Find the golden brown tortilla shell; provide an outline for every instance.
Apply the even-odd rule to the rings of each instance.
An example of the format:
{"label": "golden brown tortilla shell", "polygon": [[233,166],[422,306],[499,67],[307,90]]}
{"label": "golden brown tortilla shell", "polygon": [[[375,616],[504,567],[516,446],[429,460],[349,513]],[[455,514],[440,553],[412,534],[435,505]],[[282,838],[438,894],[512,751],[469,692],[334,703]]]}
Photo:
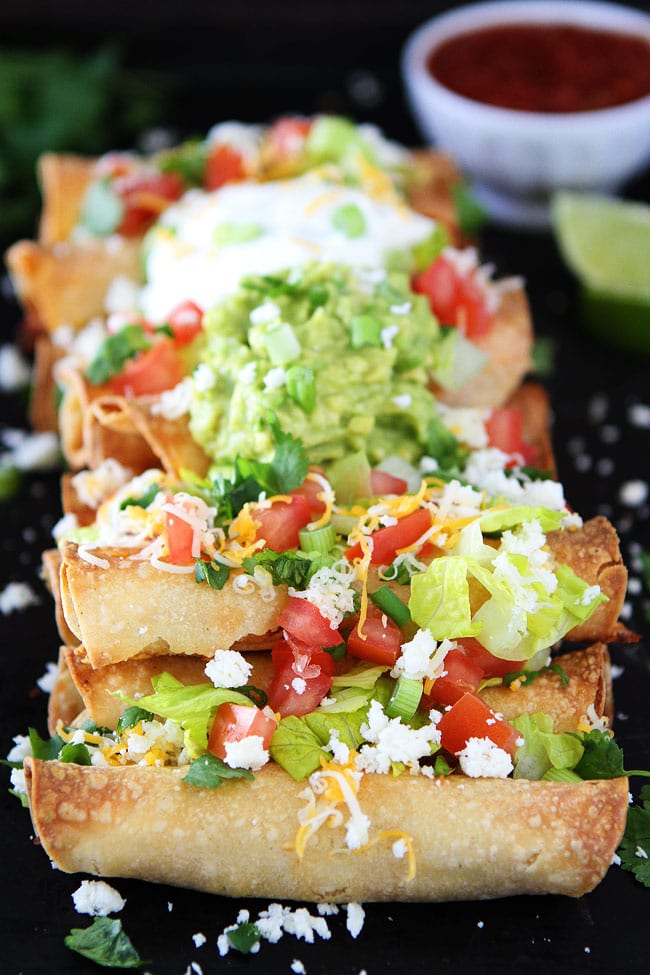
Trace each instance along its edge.
{"label": "golden brown tortilla shell", "polygon": [[[60,580],[62,608],[67,626],[84,646],[91,664],[96,667],[138,656],[149,656],[161,653],[195,654],[210,657],[217,648],[226,649],[251,634],[261,635],[276,628],[278,616],[287,599],[286,588],[278,587],[273,602],[265,602],[257,589],[245,594],[234,592],[231,578],[220,592],[195,582],[193,573],[173,574],[154,568],[150,563],[131,560],[129,550],[94,550],[92,555],[109,560],[109,568],[96,566],[81,558],[76,543],[68,542],[63,546]],[[550,533],[547,537],[549,547],[559,561],[565,562],[590,585],[598,583],[610,601],[594,613],[590,620],[571,631],[566,638],[593,641],[614,639],[619,629],[617,618],[626,591],[626,571],[620,558],[616,531],[606,519],[600,518],[578,529]]]}
{"label": "golden brown tortilla shell", "polygon": [[63,242],[48,247],[31,241],[18,241],[7,251],[6,260],[17,294],[26,312],[38,320],[45,331],[52,332],[64,324],[80,330],[93,318],[105,314],[104,298],[109,287],[116,277],[124,275],[135,281],[141,281],[139,261],[139,241],[114,236],[106,239],[87,241],[83,245]]}
{"label": "golden brown tortilla shell", "polygon": [[55,606],[55,618],[59,635],[63,643],[69,646],[76,646],[79,640],[69,627],[66,621],[62,606],[60,581],[61,569],[61,557],[58,549],[51,549],[43,552],[42,559],[41,575],[54,600]]}
{"label": "golden brown tortilla shell", "polygon": [[[83,708],[97,725],[114,729],[126,705],[114,693],[119,691],[128,699],[152,693],[151,679],[165,671],[185,684],[208,683],[205,673],[206,659],[201,657],[165,655],[126,661],[94,669],[85,659],[84,648],[63,647],[60,660],[61,698],[50,701],[49,727],[52,734],[59,717],[68,726]],[[576,730],[581,719],[592,704],[598,715],[612,718],[611,680],[609,655],[605,644],[596,644],[590,647],[565,654],[558,661],[569,681],[564,689],[559,675],[551,671],[536,678],[531,684],[513,690],[503,686],[485,688],[480,695],[491,708],[510,720],[523,713],[543,712],[552,717],[556,732]],[[253,668],[249,683],[266,691],[272,678],[272,661],[269,653],[247,653],[246,658]],[[77,690],[73,705],[69,688],[70,679]],[[359,662],[347,659],[344,670]]]}
{"label": "golden brown tortilla shell", "polygon": [[346,850],[344,828],[324,826],[308,841],[303,859],[294,852],[299,811],[304,807],[304,783],[295,783],[279,766],[267,765],[250,781],[232,781],[213,791],[184,784],[185,770],[146,767],[100,768],[27,759],[24,764],[33,825],[47,854],[60,870],[109,877],[131,877],[186,887],[222,895],[324,901],[431,901],[491,898],[521,894],[558,893],[577,897],[592,889],[605,875],[624,829],[628,803],[627,778],[570,784],[520,780],[468,779],[458,776],[433,781],[423,777],[364,775],[359,792],[360,807],[371,819],[370,839],[396,828],[411,837],[417,866],[415,878],[407,881],[407,861],[393,856],[394,832],[359,853]]}
{"label": "golden brown tortilla shell", "polygon": [[38,175],[43,203],[39,226],[39,242],[46,247],[68,239],[78,221],[84,196],[96,173],[96,160],[72,154],[56,153],[49,152],[42,155],[38,161]]}
{"label": "golden brown tortilla shell", "polygon": [[66,623],[79,641],[83,643],[93,666],[103,666],[133,657],[154,655],[167,652],[212,657],[216,649],[227,649],[250,634],[260,636],[276,629],[278,617],[288,598],[286,587],[276,587],[271,601],[264,601],[257,588],[245,593],[237,592],[233,585],[234,572],[221,590],[216,591],[205,583],[197,584],[193,574],[173,574],[155,569],[150,563],[130,560],[128,551],[106,553],[110,563],[109,570],[97,567],[79,558],[75,543],[66,543],[63,548],[61,574],[61,600]]}

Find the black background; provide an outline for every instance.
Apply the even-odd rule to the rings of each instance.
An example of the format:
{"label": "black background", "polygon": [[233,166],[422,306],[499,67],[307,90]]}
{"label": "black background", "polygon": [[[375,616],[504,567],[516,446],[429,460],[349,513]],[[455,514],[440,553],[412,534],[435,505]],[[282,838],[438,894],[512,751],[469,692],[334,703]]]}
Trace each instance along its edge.
{"label": "black background", "polygon": [[[221,119],[264,121],[283,112],[341,111],[358,120],[378,122],[391,137],[415,146],[421,140],[405,105],[398,69],[399,51],[409,31],[433,13],[455,5],[411,0],[339,3],[187,2],[38,3],[3,0],[0,16],[0,48],[67,46],[79,52],[93,51],[107,39],[120,41],[126,65],[170,92],[163,124],[182,134],[201,133]],[[268,902],[241,902],[119,879],[113,884],[128,901],[120,918],[154,975],[183,975],[193,961],[204,971],[290,972],[293,959],[300,959],[308,973],[471,972],[644,972],[648,969],[647,927],[650,894],[626,872],[613,867],[599,889],[578,900],[533,897],[467,904],[419,905],[366,905],[366,923],[357,941],[347,933],[343,914],[331,919],[332,940],[309,945],[286,935],[278,945],[263,944],[259,955],[218,957],[216,937],[244,905],[254,917]],[[562,264],[551,236],[486,228],[481,251],[502,273],[524,275],[538,335],[555,343],[555,370],[546,380],[554,410],[554,440],[559,470],[570,501],[585,517],[606,513],[618,528],[632,583],[624,622],[645,637],[637,646],[612,648],[613,661],[623,669],[615,681],[617,732],[629,768],[650,768],[650,745],[647,592],[639,591],[638,549],[650,550],[650,513],[647,505],[631,509],[619,501],[620,485],[631,479],[650,480],[650,432],[630,423],[629,408],[638,402],[650,406],[650,360],[622,353],[592,341],[580,325],[574,282]],[[0,756],[9,752],[13,736],[33,725],[44,735],[46,699],[35,683],[59,648],[50,599],[38,577],[40,552],[51,543],[50,531],[60,512],[56,474],[27,476],[19,498],[1,504],[0,589],[12,580],[28,582],[40,594],[40,606],[0,618]],[[74,912],[71,895],[82,879],[55,872],[33,839],[27,812],[3,789],[0,793],[1,877],[0,972],[29,974],[97,972],[98,967],[65,949],[63,940],[70,928],[87,926],[89,919]],[[23,398],[0,395],[2,425],[25,425]],[[19,311],[4,290],[0,323],[2,342],[13,338]],[[649,201],[650,182],[647,175],[624,189],[628,197]],[[203,931],[208,943],[196,949],[191,937]],[[611,474],[598,462],[613,460]]]}

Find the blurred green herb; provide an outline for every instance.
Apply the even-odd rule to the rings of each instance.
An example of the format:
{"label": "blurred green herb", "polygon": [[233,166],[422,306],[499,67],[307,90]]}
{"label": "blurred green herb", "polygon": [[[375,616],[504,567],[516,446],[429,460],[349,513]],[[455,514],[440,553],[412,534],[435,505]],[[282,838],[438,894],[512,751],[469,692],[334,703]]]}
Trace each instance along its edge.
{"label": "blurred green herb", "polygon": [[548,378],[554,374],[557,349],[557,343],[550,337],[537,337],[534,344],[532,354],[532,371],[538,378]]}
{"label": "blurred green herb", "polygon": [[92,55],[81,55],[62,50],[40,51],[18,50],[0,50],[0,236],[10,237],[29,230],[39,205],[36,165],[39,155],[45,151],[99,154],[114,146],[131,144],[139,132],[161,118],[165,98],[164,87],[158,82],[154,85],[124,69],[121,54],[115,46],[106,45]]}

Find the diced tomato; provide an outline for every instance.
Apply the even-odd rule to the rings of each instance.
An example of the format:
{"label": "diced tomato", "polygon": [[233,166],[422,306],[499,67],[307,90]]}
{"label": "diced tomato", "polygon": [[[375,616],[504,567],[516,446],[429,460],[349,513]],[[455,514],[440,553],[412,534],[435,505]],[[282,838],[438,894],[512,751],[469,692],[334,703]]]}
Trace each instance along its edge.
{"label": "diced tomato", "polygon": [[179,353],[173,341],[166,338],[157,341],[148,349],[138,354],[135,358],[128,360],[119,374],[111,378],[109,384],[112,390],[120,395],[135,396],[154,395],[177,385],[185,376],[185,368]]}
{"label": "diced tomato", "polygon": [[[331,688],[332,678],[321,665],[312,663],[312,656],[303,661],[292,652],[278,668],[267,690],[269,706],[283,717],[289,715],[301,716],[317,708]],[[328,656],[321,651],[324,656]]]}
{"label": "diced tomato", "polygon": [[496,718],[495,713],[475,694],[467,692],[444,713],[437,727],[441,734],[441,746],[455,756],[464,749],[470,738],[488,738],[496,745],[514,756],[520,735],[514,727],[502,719]]}
{"label": "diced tomato", "polygon": [[461,649],[452,649],[446,654],[444,662],[444,675],[436,679],[429,693],[424,695],[421,704],[428,709],[441,705],[444,706],[454,704],[464,693],[477,691],[483,678],[483,673],[481,667],[464,654]]}
{"label": "diced tomato", "polygon": [[143,232],[150,224],[154,222],[170,203],[180,198],[185,188],[183,181],[177,173],[159,173],[146,171],[129,174],[115,179],[114,188],[124,205],[124,214],[116,232],[124,236],[135,236]]}
{"label": "diced tomato", "polygon": [[166,318],[166,323],[171,327],[175,343],[179,346],[184,346],[193,340],[202,330],[203,311],[194,301],[186,300],[174,308]]}
{"label": "diced tomato", "polygon": [[401,495],[405,493],[408,486],[407,482],[403,479],[392,475],[388,472],[376,469],[370,471],[370,488],[373,495],[386,495],[390,494],[397,495]]}
{"label": "diced tomato", "polygon": [[474,638],[463,638],[456,641],[462,648],[467,657],[481,668],[483,678],[503,677],[505,674],[521,670],[525,662],[524,660],[516,661],[499,658],[493,655]]}
{"label": "diced tomato", "polygon": [[275,640],[271,652],[274,671],[278,672],[290,664],[296,675],[311,677],[319,676],[320,670],[330,676],[334,673],[335,664],[333,656],[320,647],[306,643],[284,631],[283,636]]}
{"label": "diced tomato", "polygon": [[206,164],[204,176],[204,184],[207,191],[215,190],[228,183],[244,180],[246,174],[243,157],[237,150],[227,145],[218,145],[210,152]]}
{"label": "diced tomato", "polygon": [[275,501],[268,507],[254,507],[253,512],[254,519],[259,525],[256,538],[265,540],[267,547],[277,552],[299,547],[299,530],[307,525],[311,520],[311,514],[307,500],[302,496],[296,495],[291,497],[290,501]]}
{"label": "diced tomato", "polygon": [[379,664],[394,666],[401,649],[402,635],[398,626],[384,614],[380,616],[368,616],[360,629],[358,624],[349,634],[347,644],[348,652],[353,656]]}
{"label": "diced tomato", "polygon": [[267,141],[269,152],[275,162],[285,161],[298,156],[302,153],[303,147],[312,125],[312,120],[298,117],[282,117],[275,121],[268,132]]}
{"label": "diced tomato", "polygon": [[[317,496],[323,492],[323,487],[317,480],[307,477],[301,486],[289,492],[292,496],[301,495],[307,500],[312,515],[315,519],[323,513],[326,509],[326,505],[324,501]],[[316,469],[318,473],[322,473],[320,470]]]}
{"label": "diced tomato", "polygon": [[532,463],[536,455],[536,450],[534,446],[526,442],[523,438],[521,411],[517,408],[511,407],[503,407],[497,409],[493,409],[485,425],[490,446],[495,447],[508,454],[521,454],[525,463]]}
{"label": "diced tomato", "polygon": [[317,606],[305,599],[291,596],[278,617],[278,626],[305,644],[318,647],[330,647],[342,643],[342,638],[338,630],[330,626],[330,621],[322,615]]}
{"label": "diced tomato", "polygon": [[443,255],[439,255],[429,267],[413,276],[411,284],[414,291],[428,296],[432,311],[443,325],[458,326],[469,339],[474,339],[486,334],[490,329],[492,322],[492,315],[488,309],[484,288],[475,270],[464,275],[460,274],[455,264]]}
{"label": "diced tomato", "polygon": [[[371,536],[373,547],[371,559],[372,564],[388,565],[394,560],[398,550],[408,547],[416,542],[431,526],[431,512],[426,508],[420,508],[401,519],[396,524],[378,529]],[[361,543],[356,543],[344,552],[346,558],[351,561],[362,556]]]}
{"label": "diced tomato", "polygon": [[177,565],[184,565],[193,563],[192,548],[194,533],[192,526],[186,521],[177,515],[165,512],[165,526],[170,563]]}
{"label": "diced tomato", "polygon": [[237,742],[247,737],[256,736],[263,738],[263,748],[268,749],[273,734],[277,726],[277,721],[257,707],[228,703],[223,703],[217,709],[210,732],[208,743],[208,751],[222,760],[226,758],[226,743]]}

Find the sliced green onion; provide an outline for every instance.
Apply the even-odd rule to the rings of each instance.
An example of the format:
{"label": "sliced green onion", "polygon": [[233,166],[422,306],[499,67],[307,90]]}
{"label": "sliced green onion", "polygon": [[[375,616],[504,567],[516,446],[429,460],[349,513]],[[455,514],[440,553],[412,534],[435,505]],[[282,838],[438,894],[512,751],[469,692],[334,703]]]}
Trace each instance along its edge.
{"label": "sliced green onion", "polygon": [[374,592],[370,594],[370,598],[379,609],[389,617],[401,628],[411,621],[411,615],[407,605],[387,586],[382,586]]}
{"label": "sliced green onion", "polygon": [[273,365],[280,366],[298,358],[301,352],[301,346],[291,325],[285,322],[281,322],[268,330],[263,337],[264,346]]}
{"label": "sliced green onion", "polygon": [[362,211],[356,204],[351,203],[340,206],[332,213],[331,222],[334,229],[351,239],[363,236],[366,231],[366,220]]}
{"label": "sliced green onion", "polygon": [[358,133],[355,125],[347,119],[339,116],[322,116],[315,120],[311,127],[305,144],[308,155],[312,162],[339,162],[354,143],[359,141]]}
{"label": "sliced green onion", "polygon": [[81,225],[90,233],[99,237],[107,236],[116,230],[124,216],[124,205],[113,189],[112,181],[108,177],[92,182],[83,199],[80,220]]}
{"label": "sliced green onion", "polygon": [[369,314],[365,314],[353,317],[350,323],[351,344],[353,348],[358,349],[364,346],[381,346],[382,342],[381,338],[382,324],[380,320],[374,316]]}
{"label": "sliced green onion", "polygon": [[415,714],[423,692],[423,682],[419,679],[408,678],[402,675],[398,679],[385,711],[386,715],[391,718],[399,717],[407,721]]}
{"label": "sliced green onion", "polygon": [[299,537],[301,549],[305,552],[319,552],[325,554],[331,551],[336,542],[336,529],[331,522],[326,525],[311,530],[307,528],[303,528],[299,530]]}
{"label": "sliced green onion", "polygon": [[288,395],[298,404],[305,413],[311,413],[315,407],[316,401],[316,390],[313,370],[306,366],[295,365],[290,367],[286,373],[286,379],[285,383]]}
{"label": "sliced green onion", "polygon": [[241,223],[225,222],[220,224],[214,229],[213,236],[214,243],[219,246],[225,246],[233,244],[242,244],[256,239],[264,234],[264,229],[261,225],[253,223]]}

